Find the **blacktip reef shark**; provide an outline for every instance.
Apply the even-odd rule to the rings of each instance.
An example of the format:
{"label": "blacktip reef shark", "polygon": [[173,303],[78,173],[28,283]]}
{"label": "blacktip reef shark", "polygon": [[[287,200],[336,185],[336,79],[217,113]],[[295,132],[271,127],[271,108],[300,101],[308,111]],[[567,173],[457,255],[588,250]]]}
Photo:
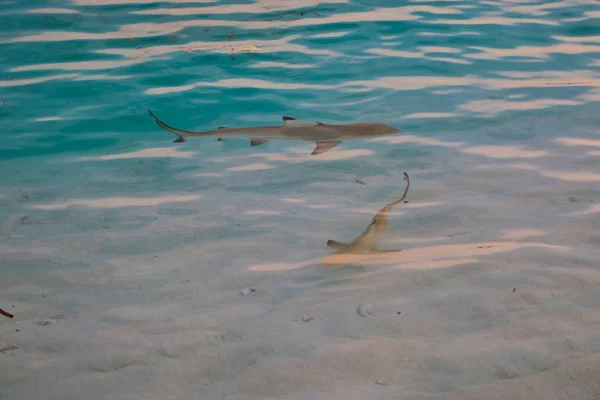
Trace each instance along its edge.
{"label": "blacktip reef shark", "polygon": [[251,146],[257,146],[263,144],[270,140],[276,139],[299,140],[316,142],[316,147],[311,155],[324,153],[340,144],[342,140],[377,137],[395,134],[400,130],[382,123],[363,123],[336,125],[329,125],[318,122],[314,124],[286,116],[282,117],[284,124],[280,126],[270,126],[239,128],[231,128],[221,127],[214,131],[196,132],[174,128],[161,121],[152,111],[148,110],[150,115],[154,118],[158,125],[178,136],[174,142],[179,143],[194,137],[202,137],[215,136],[220,139],[231,137],[246,137],[251,139]]}
{"label": "blacktip reef shark", "polygon": [[371,222],[362,234],[350,243],[344,243],[334,240],[328,240],[327,245],[329,247],[338,250],[336,253],[331,254],[323,259],[323,264],[330,269],[338,269],[351,262],[347,262],[351,257],[344,257],[347,256],[365,254],[384,254],[398,252],[402,250],[380,250],[375,247],[382,234],[391,231],[388,218],[394,207],[404,201],[407,195],[410,185],[410,180],[408,174],[404,172],[404,179],[407,183],[402,196],[399,200],[389,203],[384,207],[373,217]]}

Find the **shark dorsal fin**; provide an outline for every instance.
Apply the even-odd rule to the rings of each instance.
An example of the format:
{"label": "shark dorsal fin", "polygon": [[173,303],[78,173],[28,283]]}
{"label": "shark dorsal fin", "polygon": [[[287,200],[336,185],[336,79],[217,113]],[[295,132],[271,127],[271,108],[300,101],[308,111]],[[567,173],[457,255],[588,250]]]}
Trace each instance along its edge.
{"label": "shark dorsal fin", "polygon": [[335,147],[341,143],[341,141],[319,141],[321,142],[316,142],[317,146],[311,154],[311,155],[315,155],[323,153]]}
{"label": "shark dorsal fin", "polygon": [[263,144],[267,142],[269,140],[265,139],[251,139],[251,146],[258,146]]}
{"label": "shark dorsal fin", "polygon": [[294,118],[287,116],[283,116],[282,118],[286,127],[297,127],[310,126],[314,125],[309,122],[301,120],[298,120]]}

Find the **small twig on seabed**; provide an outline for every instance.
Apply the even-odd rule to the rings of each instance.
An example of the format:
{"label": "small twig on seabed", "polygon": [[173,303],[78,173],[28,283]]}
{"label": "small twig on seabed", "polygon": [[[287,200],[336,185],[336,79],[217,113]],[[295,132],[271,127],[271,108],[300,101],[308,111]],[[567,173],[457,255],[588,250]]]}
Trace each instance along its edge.
{"label": "small twig on seabed", "polygon": [[5,311],[2,309],[0,309],[0,314],[4,316],[12,319],[13,317],[14,319],[14,315],[10,313]]}
{"label": "small twig on seabed", "polygon": [[283,18],[286,15],[295,13],[297,11],[287,11],[280,15],[279,17],[275,18],[260,20],[258,21],[268,21],[270,22],[275,20],[279,20]]}
{"label": "small twig on seabed", "polygon": [[135,59],[139,59],[141,57],[150,53],[151,51],[152,53],[152,49],[146,49],[146,50],[137,56],[136,55]]}
{"label": "small twig on seabed", "polygon": [[[269,19],[259,20],[260,21],[266,21],[270,22],[278,20],[282,20],[283,17],[290,14],[296,14],[298,11],[293,10],[282,13],[279,17]],[[303,11],[299,12],[300,15],[302,17],[309,13],[316,14],[314,15],[320,16],[320,15],[317,11],[313,10],[309,10],[307,11]],[[301,18],[294,18],[296,19],[288,20],[289,21],[287,22],[292,21],[300,19]]]}
{"label": "small twig on seabed", "polygon": [[[224,46],[220,46],[216,48],[212,48],[204,46],[203,47],[199,46],[198,47],[180,48],[181,50],[193,55],[195,50],[210,50],[227,48],[231,48],[231,56],[232,60],[235,60],[235,47],[228,45]],[[239,46],[237,47],[238,51],[247,52],[256,51],[260,50],[256,45],[250,44],[251,45]]]}

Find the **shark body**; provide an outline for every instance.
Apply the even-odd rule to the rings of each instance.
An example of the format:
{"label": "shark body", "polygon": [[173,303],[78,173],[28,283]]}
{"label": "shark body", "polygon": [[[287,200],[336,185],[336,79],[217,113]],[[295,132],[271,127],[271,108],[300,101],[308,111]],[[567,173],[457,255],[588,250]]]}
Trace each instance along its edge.
{"label": "shark body", "polygon": [[376,248],[376,244],[383,234],[390,231],[389,224],[389,215],[395,206],[402,203],[405,199],[410,186],[410,180],[408,174],[404,172],[404,179],[407,183],[401,198],[388,204],[384,207],[373,217],[371,222],[362,234],[350,243],[345,243],[334,240],[328,240],[327,246],[338,251],[324,258],[323,262],[327,268],[334,269],[344,267],[346,258],[350,259],[353,257],[344,257],[347,256],[362,254],[377,254],[399,252],[402,250],[380,250]]}
{"label": "shark body", "polygon": [[251,146],[257,146],[263,144],[270,140],[294,140],[311,141],[316,143],[316,149],[310,154],[314,155],[323,153],[337,146],[344,140],[378,137],[397,133],[400,130],[382,123],[365,123],[334,125],[329,125],[318,122],[314,124],[286,116],[282,117],[284,124],[280,126],[270,126],[239,128],[231,128],[221,127],[217,130],[213,131],[195,132],[171,127],[158,118],[152,111],[148,110],[150,115],[155,119],[156,123],[164,129],[173,133],[179,137],[174,142],[183,142],[190,138],[215,136],[220,139],[235,137],[246,137],[251,139]]}

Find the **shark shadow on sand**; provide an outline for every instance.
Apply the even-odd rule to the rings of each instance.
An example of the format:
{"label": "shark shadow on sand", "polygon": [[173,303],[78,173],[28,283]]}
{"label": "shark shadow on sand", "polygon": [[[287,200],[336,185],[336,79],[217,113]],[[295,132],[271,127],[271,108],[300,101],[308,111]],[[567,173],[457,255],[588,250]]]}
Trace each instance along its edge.
{"label": "shark shadow on sand", "polygon": [[362,234],[350,243],[344,243],[331,239],[327,241],[327,246],[338,251],[325,257],[323,263],[327,269],[333,269],[341,268],[351,263],[349,260],[353,258],[352,255],[377,254],[383,254],[396,253],[403,250],[381,250],[376,248],[376,244],[384,233],[391,231],[388,218],[394,207],[399,204],[403,203],[407,195],[410,185],[410,179],[407,173],[403,173],[406,184],[402,197],[398,200],[388,204],[379,211],[373,218],[369,225]]}
{"label": "shark shadow on sand", "polygon": [[343,140],[347,140],[379,137],[398,133],[399,129],[380,123],[365,123],[334,125],[329,125],[318,122],[314,124],[286,116],[282,117],[284,124],[280,126],[270,126],[239,128],[220,127],[214,131],[195,132],[171,127],[158,118],[152,111],[148,110],[150,115],[160,127],[179,136],[174,142],[179,143],[195,137],[201,137],[216,136],[220,141],[225,138],[240,137],[250,138],[252,146],[262,145],[270,140],[298,140],[316,142],[316,147],[311,155],[324,153],[340,144]]}

